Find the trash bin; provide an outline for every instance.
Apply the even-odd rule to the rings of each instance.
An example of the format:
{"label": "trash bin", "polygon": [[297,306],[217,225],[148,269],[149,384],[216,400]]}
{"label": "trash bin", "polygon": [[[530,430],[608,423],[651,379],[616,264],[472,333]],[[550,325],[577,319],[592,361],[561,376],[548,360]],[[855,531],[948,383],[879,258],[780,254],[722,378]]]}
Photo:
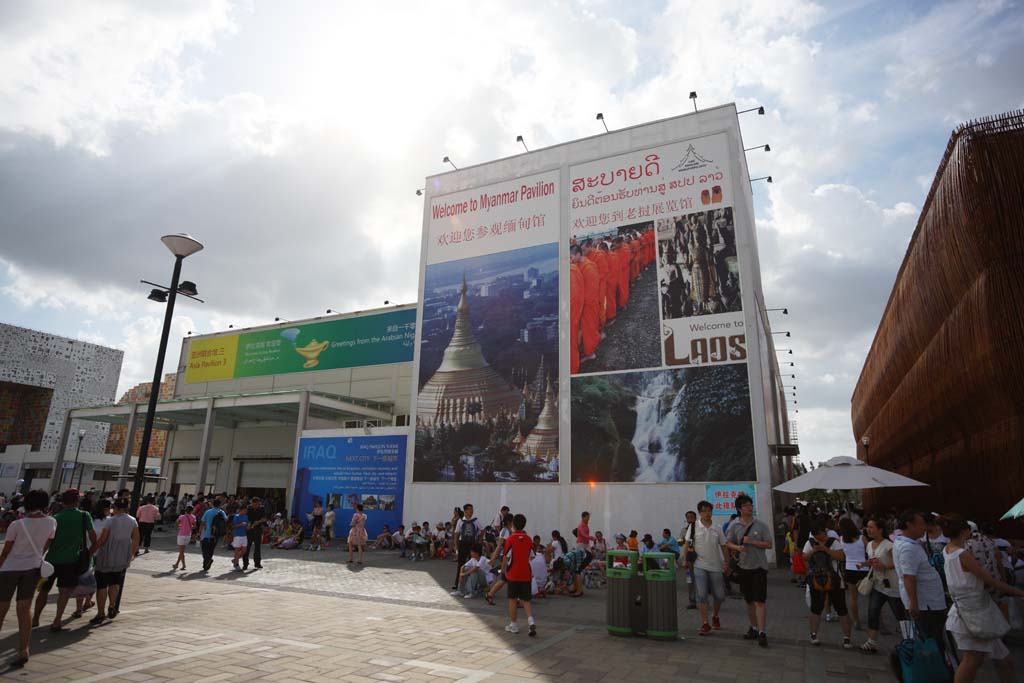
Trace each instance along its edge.
{"label": "trash bin", "polygon": [[646,634],[649,638],[663,640],[676,640],[679,634],[678,625],[676,573],[675,567],[676,557],[673,553],[651,552],[642,556],[646,610]]}
{"label": "trash bin", "polygon": [[[610,550],[607,554],[606,572],[607,584],[607,603],[606,607],[608,632],[613,635],[622,636],[630,636],[634,634],[635,607],[636,599],[642,596],[642,584],[638,584],[637,562],[638,553],[634,551]],[[628,564],[624,566],[614,566],[615,557],[627,559]],[[639,585],[639,595],[635,594]]]}

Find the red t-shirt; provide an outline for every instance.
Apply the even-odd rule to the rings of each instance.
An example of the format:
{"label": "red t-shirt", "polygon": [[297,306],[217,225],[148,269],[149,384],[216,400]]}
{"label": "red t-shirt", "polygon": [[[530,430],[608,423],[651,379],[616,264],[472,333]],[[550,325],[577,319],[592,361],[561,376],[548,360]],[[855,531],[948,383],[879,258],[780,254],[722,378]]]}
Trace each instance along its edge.
{"label": "red t-shirt", "polygon": [[505,553],[509,560],[506,576],[508,581],[521,582],[528,582],[532,580],[532,573],[530,565],[530,556],[533,549],[533,542],[530,536],[524,531],[514,531],[505,542]]}

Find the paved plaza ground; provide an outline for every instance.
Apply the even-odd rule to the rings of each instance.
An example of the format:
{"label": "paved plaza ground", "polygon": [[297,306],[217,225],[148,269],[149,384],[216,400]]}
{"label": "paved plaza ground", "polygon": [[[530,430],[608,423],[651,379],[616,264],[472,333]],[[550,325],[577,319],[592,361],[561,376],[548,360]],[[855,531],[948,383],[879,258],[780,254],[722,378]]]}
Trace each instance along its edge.
{"label": "paved plaza ground", "polygon": [[[685,609],[685,584],[680,585],[680,628],[685,640],[666,642],[609,636],[604,629],[605,590],[588,590],[583,598],[558,597],[536,602],[538,637],[505,633],[505,606],[449,596],[455,563],[436,560],[412,563],[391,552],[368,552],[364,567],[346,566],[342,552],[266,551],[262,571],[232,572],[227,552],[220,549],[210,574],[200,574],[201,558],[195,545],[189,549],[187,572],[171,572],[173,537],[157,534],[152,552],[139,558],[129,570],[121,615],[95,628],[84,618],[68,622],[69,631],[52,635],[44,625],[54,616],[52,603],[43,614],[44,627],[34,630],[31,661],[23,670],[0,670],[1,680],[46,683],[91,683],[103,681],[164,682],[312,683],[342,681],[505,683],[532,681],[814,681],[892,682],[885,657],[841,650],[839,624],[822,624],[822,647],[807,645],[804,598],[781,571],[773,574],[769,589],[769,650],[740,639],[746,624],[742,600],[727,600],[723,610],[723,629],[710,637],[697,637],[698,613]],[[0,657],[10,658],[16,646],[16,620],[12,609],[0,634]],[[1024,681],[1024,640],[1015,632],[1013,650],[1020,678]],[[988,663],[979,681],[997,680]],[[865,635],[855,631],[855,643]]]}

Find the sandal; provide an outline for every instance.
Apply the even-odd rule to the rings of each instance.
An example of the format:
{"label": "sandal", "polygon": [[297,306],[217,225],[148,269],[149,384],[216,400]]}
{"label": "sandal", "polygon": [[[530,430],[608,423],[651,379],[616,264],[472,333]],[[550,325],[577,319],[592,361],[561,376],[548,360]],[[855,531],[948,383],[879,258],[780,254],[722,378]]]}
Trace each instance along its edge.
{"label": "sandal", "polygon": [[80,618],[82,615],[82,611],[78,610],[77,610],[72,613],[71,618],[74,619]]}
{"label": "sandal", "polygon": [[16,668],[22,668],[29,661],[29,657],[20,656],[14,659],[13,659],[8,662],[8,667],[13,669]]}
{"label": "sandal", "polygon": [[107,619],[106,618],[105,615],[99,614],[90,619],[89,624],[96,625],[100,624]]}
{"label": "sandal", "polygon": [[573,592],[569,593],[569,596],[574,598],[578,598],[583,596],[583,592],[581,591],[577,591],[579,592]]}
{"label": "sandal", "polygon": [[50,632],[56,633],[61,632],[68,631],[69,629],[62,627],[64,626],[54,624],[49,627]]}
{"label": "sandal", "polygon": [[496,604],[493,597],[489,594],[485,594],[484,597],[487,603],[492,606]]}

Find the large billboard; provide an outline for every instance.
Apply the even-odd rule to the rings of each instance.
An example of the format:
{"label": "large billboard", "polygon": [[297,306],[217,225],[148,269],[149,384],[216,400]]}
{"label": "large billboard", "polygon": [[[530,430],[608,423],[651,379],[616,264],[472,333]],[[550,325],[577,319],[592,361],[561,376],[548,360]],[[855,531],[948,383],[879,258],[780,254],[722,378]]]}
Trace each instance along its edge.
{"label": "large billboard", "polygon": [[413,359],[416,317],[415,309],[395,311],[214,337],[193,339],[190,343],[185,378],[187,384],[249,377],[407,362]]}
{"label": "large billboard", "polygon": [[340,430],[332,430],[321,436],[307,431],[301,438],[298,447],[292,513],[305,520],[318,500],[326,510],[329,504],[335,508],[335,538],[347,538],[351,519],[357,505],[362,505],[367,518],[366,528],[371,539],[378,536],[386,523],[393,532],[402,521],[407,435],[398,433],[367,435],[334,435]]}
{"label": "large billboard", "polygon": [[558,469],[559,209],[559,173],[554,171],[431,198],[429,209],[422,300],[423,311],[416,399],[415,481],[556,481]]}
{"label": "large billboard", "polygon": [[725,107],[573,142],[429,179],[424,219],[423,285],[416,387],[414,481],[580,482],[601,483],[753,482],[757,477],[751,393],[760,392],[760,382],[751,388],[745,320],[755,309],[751,200],[734,107]]}
{"label": "large billboard", "polygon": [[638,150],[569,167],[569,269],[582,275],[570,293],[571,311],[583,311],[571,320],[571,477],[573,481],[654,483],[752,480],[756,479],[740,272],[733,196],[735,179],[727,134],[721,133]]}

